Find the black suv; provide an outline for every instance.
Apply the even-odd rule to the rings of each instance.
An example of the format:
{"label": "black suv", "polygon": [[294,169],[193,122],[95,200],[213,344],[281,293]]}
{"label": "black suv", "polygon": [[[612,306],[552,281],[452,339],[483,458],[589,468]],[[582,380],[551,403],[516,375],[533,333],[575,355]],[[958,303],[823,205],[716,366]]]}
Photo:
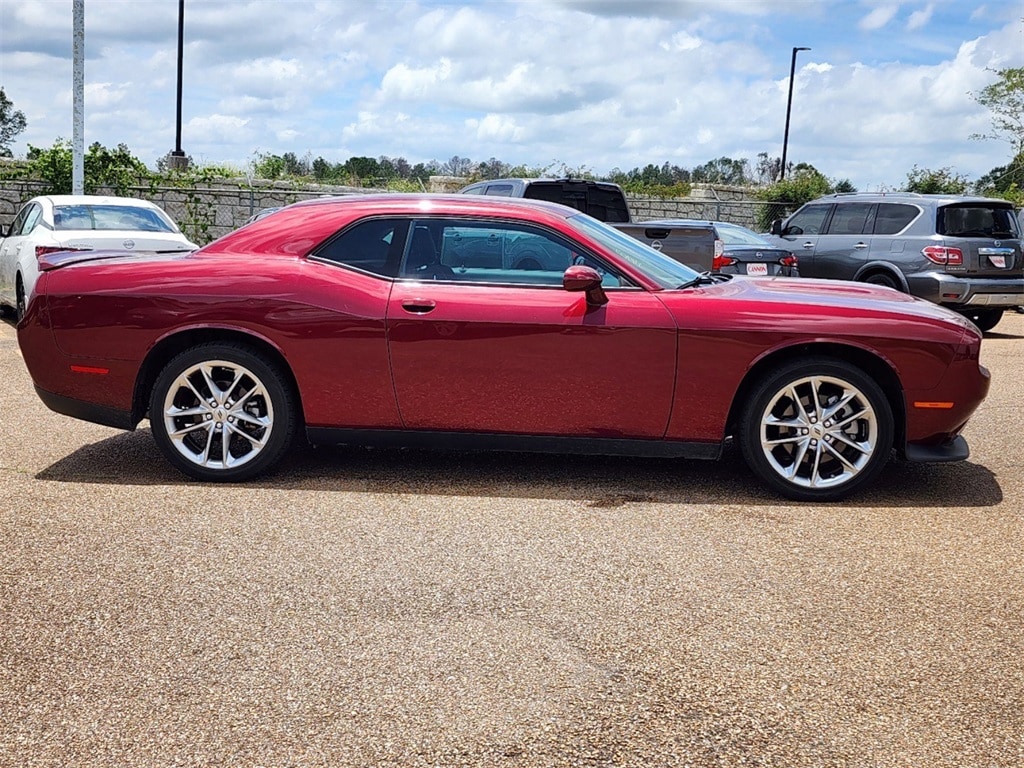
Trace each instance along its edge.
{"label": "black suv", "polygon": [[854,280],[888,286],[946,306],[967,316],[983,331],[995,327],[1005,309],[1024,304],[1024,265],[1020,226],[1013,206],[1007,201],[988,198],[907,193],[839,193],[808,202],[787,219],[773,221],[770,233],[798,256],[802,277]]}

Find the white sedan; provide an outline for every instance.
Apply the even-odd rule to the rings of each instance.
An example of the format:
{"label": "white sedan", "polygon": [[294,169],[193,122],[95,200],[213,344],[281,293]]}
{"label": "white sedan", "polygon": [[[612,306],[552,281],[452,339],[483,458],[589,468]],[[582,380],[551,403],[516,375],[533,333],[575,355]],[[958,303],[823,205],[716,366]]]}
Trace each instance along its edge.
{"label": "white sedan", "polygon": [[139,199],[107,196],[69,195],[51,195],[32,198],[24,205],[9,228],[0,231],[0,308],[11,307],[21,319],[38,276],[38,258],[48,253],[67,250],[123,250],[135,252],[171,252],[195,250],[198,246],[188,240],[165,212],[153,203]]}

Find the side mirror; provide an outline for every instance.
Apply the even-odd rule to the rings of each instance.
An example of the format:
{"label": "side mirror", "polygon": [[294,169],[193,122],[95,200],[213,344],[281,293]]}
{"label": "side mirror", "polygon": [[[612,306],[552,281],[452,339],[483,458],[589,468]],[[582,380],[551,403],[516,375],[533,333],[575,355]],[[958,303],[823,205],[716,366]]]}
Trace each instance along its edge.
{"label": "side mirror", "polygon": [[7,238],[9,230],[8,226],[0,225],[0,239]]}
{"label": "side mirror", "polygon": [[607,296],[603,289],[601,275],[592,267],[581,265],[572,265],[567,268],[563,275],[563,288],[570,292],[585,292],[588,305],[595,306],[601,306],[608,302]]}
{"label": "side mirror", "polygon": [[783,219],[775,219],[771,222],[770,229],[770,233],[777,236],[781,236],[783,233],[782,225],[783,223]]}

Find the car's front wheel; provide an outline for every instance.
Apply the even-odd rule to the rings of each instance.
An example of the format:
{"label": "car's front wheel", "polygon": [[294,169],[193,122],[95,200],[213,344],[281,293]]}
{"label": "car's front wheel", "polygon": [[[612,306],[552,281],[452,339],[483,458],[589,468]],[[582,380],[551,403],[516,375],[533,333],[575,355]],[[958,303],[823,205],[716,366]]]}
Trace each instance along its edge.
{"label": "car's front wheel", "polygon": [[1004,310],[1000,308],[998,309],[983,309],[962,311],[962,314],[973,322],[983,333],[993,329],[999,322],[1002,318]]}
{"label": "car's front wheel", "polygon": [[296,399],[285,377],[266,357],[241,344],[207,343],[191,348],[173,358],[158,376],[151,395],[149,416],[154,439],[169,461],[181,471],[197,480],[233,482],[249,479],[268,470],[283,456],[293,441],[298,422]]}
{"label": "car's front wheel", "polygon": [[867,484],[881,471],[891,454],[894,430],[892,410],[884,393],[871,377],[849,363],[829,358],[817,357],[789,363],[760,380],[754,387],[742,412],[738,438],[746,463],[762,481],[786,497],[803,501],[832,501],[842,498]]}

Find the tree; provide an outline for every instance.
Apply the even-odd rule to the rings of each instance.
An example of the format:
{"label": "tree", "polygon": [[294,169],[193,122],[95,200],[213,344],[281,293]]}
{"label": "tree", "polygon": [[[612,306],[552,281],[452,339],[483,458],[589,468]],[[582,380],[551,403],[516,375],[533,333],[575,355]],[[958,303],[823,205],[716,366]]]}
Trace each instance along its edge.
{"label": "tree", "polygon": [[11,144],[16,136],[25,130],[27,122],[23,112],[15,109],[13,103],[7,96],[4,89],[0,86],[0,157],[12,157]]}
{"label": "tree", "polygon": [[712,183],[741,186],[748,184],[750,180],[749,167],[749,162],[746,158],[738,160],[727,157],[721,157],[694,168],[691,174],[691,181],[699,183]]}
{"label": "tree", "polygon": [[768,230],[773,219],[785,217],[810,200],[835,192],[852,192],[856,191],[852,184],[846,179],[837,182],[831,181],[810,164],[801,163],[794,166],[788,177],[759,191],[756,196],[760,199],[768,202],[759,209],[756,216],[758,227],[762,230]]}
{"label": "tree", "polygon": [[[114,149],[109,149],[97,142],[90,146],[84,158],[84,192],[92,194],[100,187],[111,187],[118,195],[127,196],[131,187],[139,185],[151,175],[143,162],[133,155],[125,144],[120,144]],[[46,182],[46,192],[53,194],[70,194],[72,187],[72,175],[73,157],[71,143],[59,138],[50,149],[40,148],[29,145],[28,157],[31,174]]]}
{"label": "tree", "polygon": [[988,196],[1005,198],[1019,206],[1024,206],[1024,151],[1016,155],[1008,165],[994,168],[975,182],[974,188],[980,194]]}
{"label": "tree", "polygon": [[1011,145],[1015,156],[1024,152],[1024,67],[991,70],[998,79],[977,93],[970,94],[976,101],[990,110],[992,114],[992,134],[975,134],[970,138],[981,139],[996,139],[1008,141]]}
{"label": "tree", "polygon": [[907,175],[905,191],[923,194],[944,194],[963,195],[967,190],[967,181],[965,177],[956,173],[950,167],[944,167],[936,170],[922,169],[915,165]]}

